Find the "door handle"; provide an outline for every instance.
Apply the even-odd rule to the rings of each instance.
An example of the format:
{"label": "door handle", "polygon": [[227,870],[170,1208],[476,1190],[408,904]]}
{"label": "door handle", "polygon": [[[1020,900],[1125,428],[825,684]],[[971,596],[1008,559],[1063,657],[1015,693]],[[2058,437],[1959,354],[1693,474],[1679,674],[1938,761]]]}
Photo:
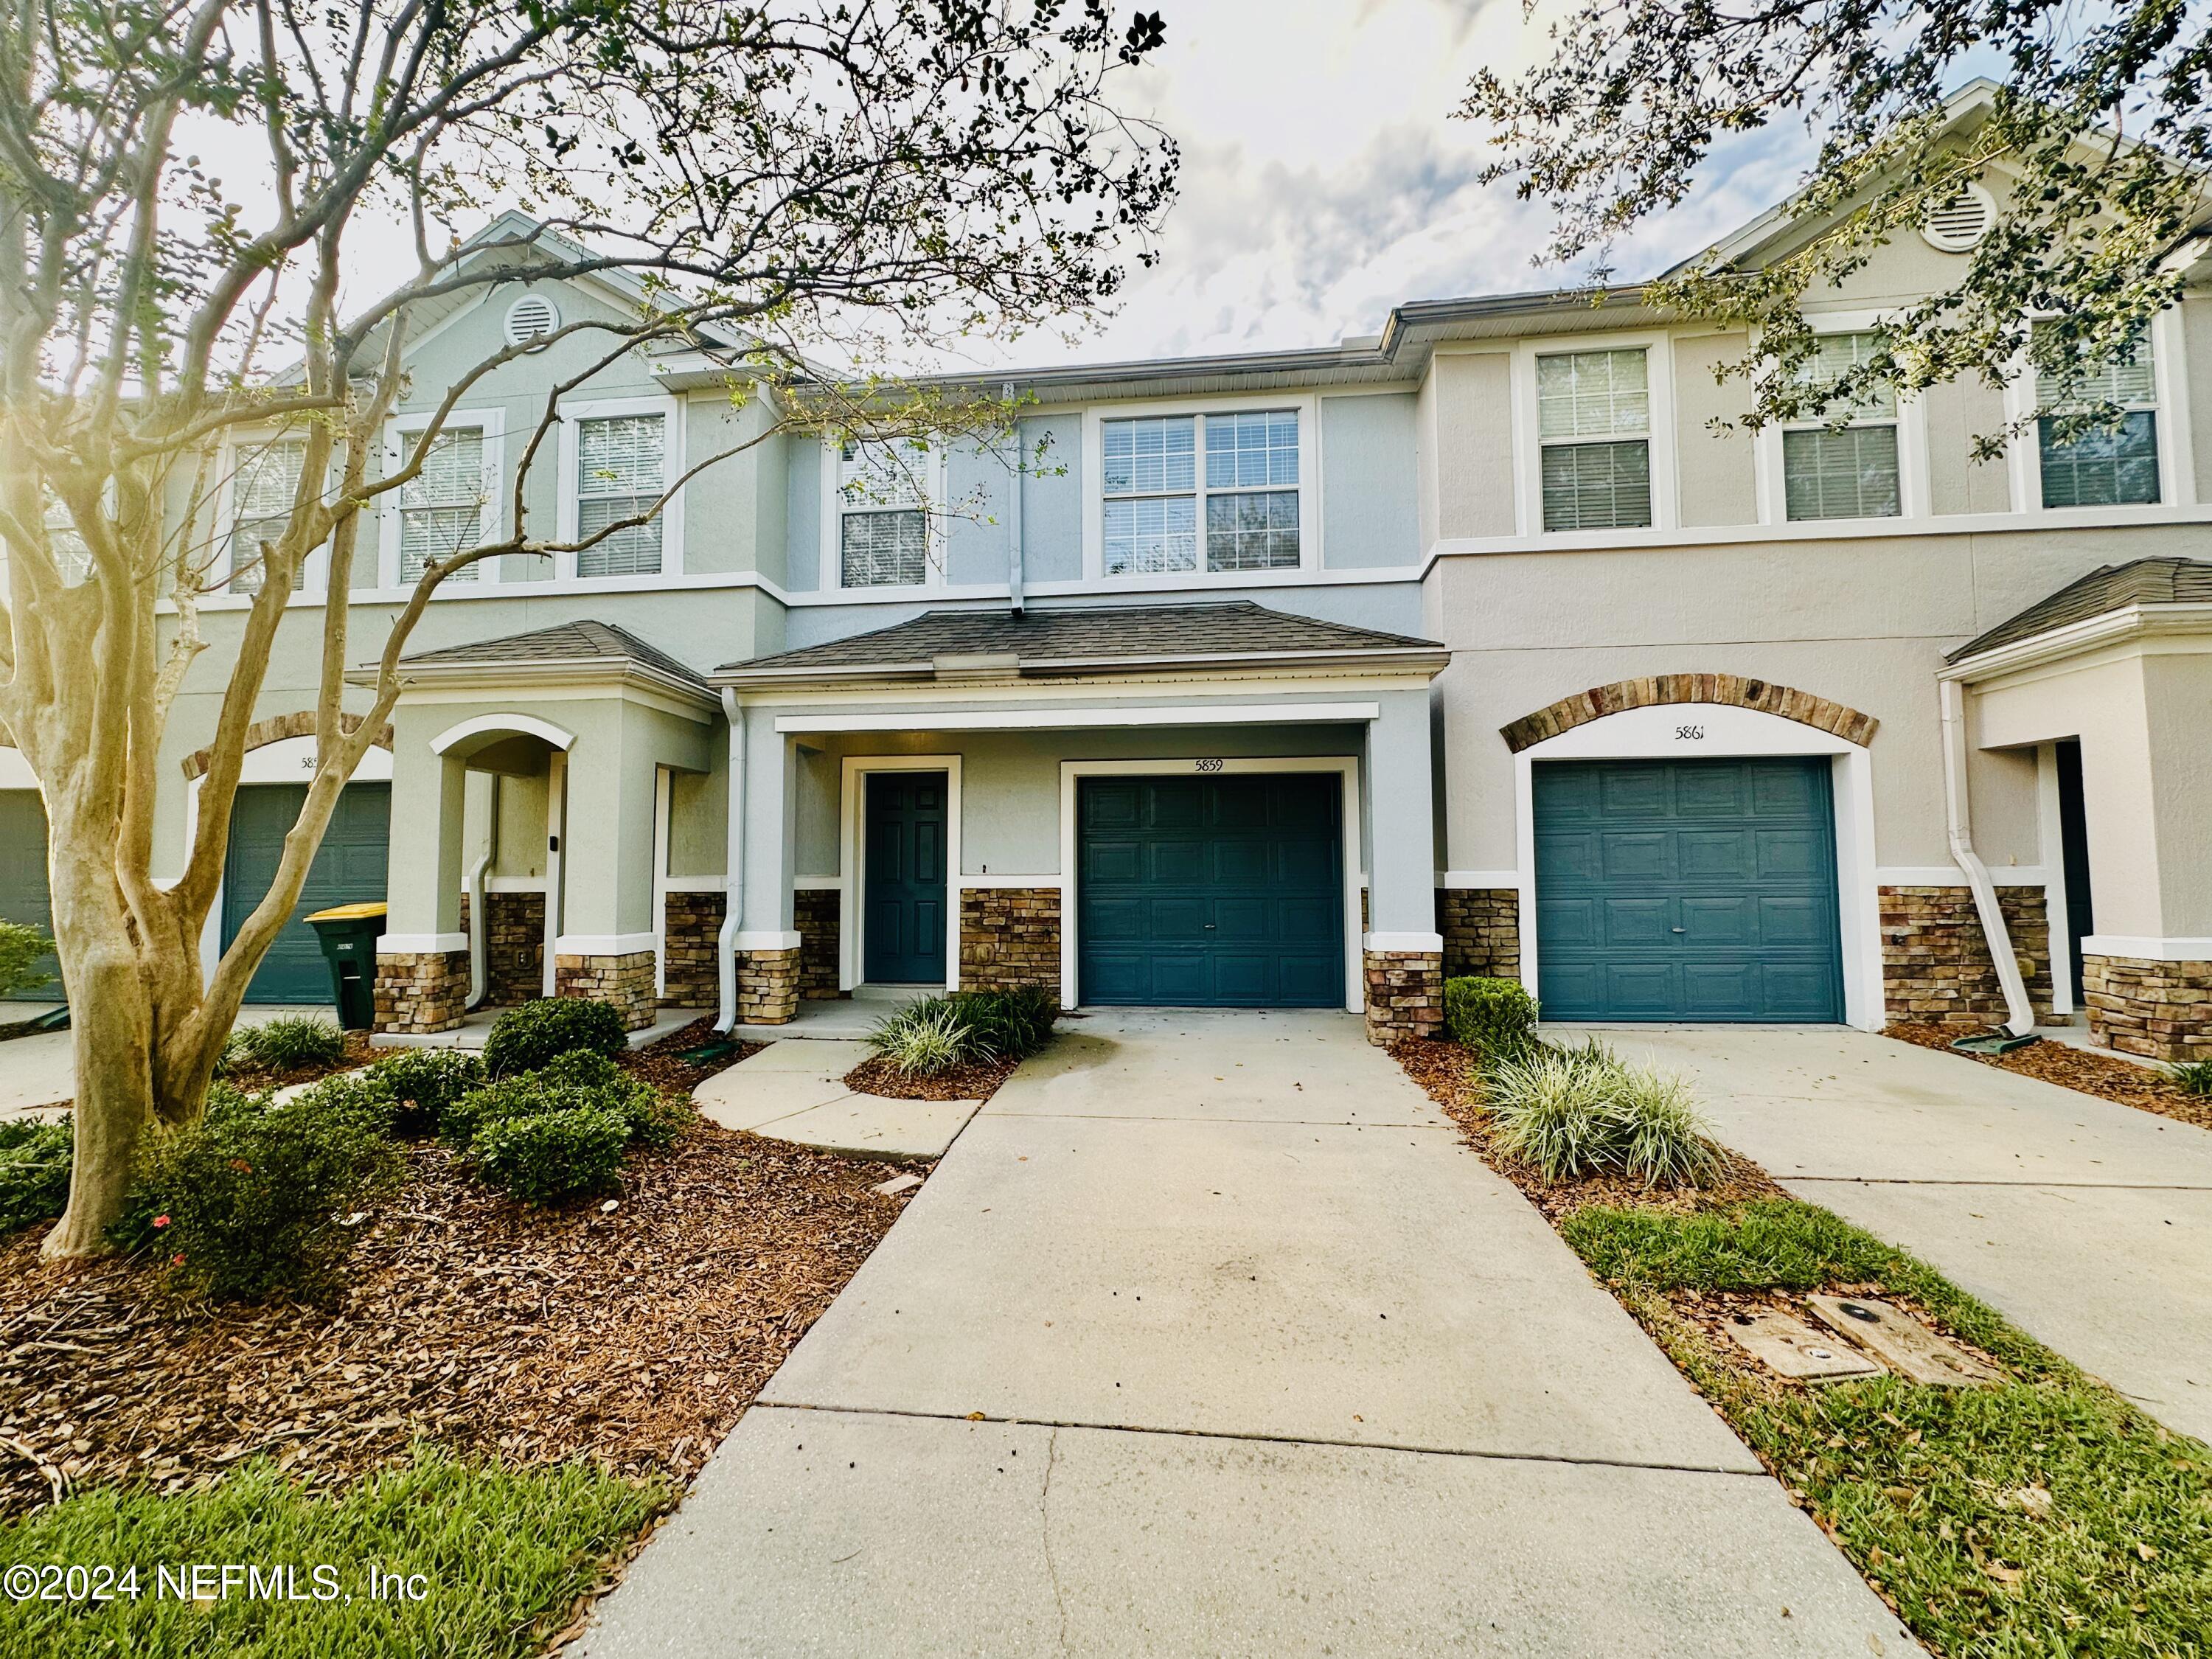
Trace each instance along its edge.
{"label": "door handle", "polygon": [[1208,923],[1203,925],[1205,930],[1211,931],[1214,930],[1216,925],[1212,923]]}
{"label": "door handle", "polygon": [[1674,927],[1670,930],[1673,933],[1679,934],[1685,933],[1686,930],[1683,927]]}

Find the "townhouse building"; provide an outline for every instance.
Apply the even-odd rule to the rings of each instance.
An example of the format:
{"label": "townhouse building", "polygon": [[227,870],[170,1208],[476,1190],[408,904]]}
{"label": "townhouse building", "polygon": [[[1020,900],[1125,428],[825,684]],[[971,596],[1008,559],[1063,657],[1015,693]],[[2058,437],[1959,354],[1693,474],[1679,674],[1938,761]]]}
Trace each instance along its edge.
{"label": "townhouse building", "polygon": [[[1990,462],[1972,449],[2032,404],[2033,388],[1961,382],[1856,407],[1846,422],[1748,431],[1745,382],[1716,375],[1753,342],[1653,309],[1636,289],[1401,304],[1377,335],[1320,349],[996,374],[1021,402],[1012,441],[946,441],[909,453],[780,430],[766,401],[733,407],[722,366],[693,351],[634,359],[598,374],[561,406],[557,465],[534,471],[527,510],[564,535],[611,522],[709,453],[759,441],[686,483],[659,520],[559,559],[495,559],[445,586],[415,634],[392,724],[349,787],[302,906],[385,898],[377,1018],[398,1035],[451,1030],[471,1008],[558,992],[611,1000],[635,1027],[676,1006],[764,1026],[862,985],[1043,985],[1069,1004],[1346,1007],[1382,1040],[1434,1027],[1445,975],[1517,976],[1555,1019],[1882,1024],[2084,1017],[2097,1039],[2145,1055],[2212,1054],[2212,272],[2198,264],[2184,299],[2106,378],[2124,425],[2071,443],[2031,422]],[[351,605],[358,659],[373,659],[429,547],[500,530],[523,431],[588,349],[567,341],[490,375],[465,398],[437,465],[384,513],[349,592],[325,592],[312,562],[274,651],[206,951],[210,961],[267,885],[307,768],[320,607]],[[1980,191],[1808,305],[1830,363],[1863,357],[1891,313],[1949,283],[1997,208]],[[439,369],[632,297],[601,282],[518,279],[470,295],[418,337],[394,456],[443,392]],[[172,722],[159,840],[179,866],[242,593],[207,602],[210,636]],[[0,750],[0,916],[36,919],[45,898],[36,781]],[[288,496],[297,455],[276,432],[227,462],[219,515],[243,545]],[[296,923],[254,982],[270,1001],[324,994],[313,939]],[[1753,266],[1815,229],[1778,211],[1722,242],[1722,257]]]}

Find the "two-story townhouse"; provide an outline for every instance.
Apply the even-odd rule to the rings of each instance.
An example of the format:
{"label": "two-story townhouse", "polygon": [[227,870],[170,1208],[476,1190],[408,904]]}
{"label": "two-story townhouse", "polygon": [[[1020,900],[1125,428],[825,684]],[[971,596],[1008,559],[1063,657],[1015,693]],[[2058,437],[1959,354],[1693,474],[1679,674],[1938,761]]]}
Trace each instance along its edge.
{"label": "two-story townhouse", "polygon": [[[993,375],[1022,399],[1018,444],[939,443],[918,459],[781,431],[686,485],[659,523],[558,563],[514,558],[442,592],[416,633],[391,734],[352,784],[307,900],[388,896],[378,1018],[395,1035],[450,1031],[469,1006],[562,989],[612,999],[639,1027],[671,1006],[765,1027],[862,984],[1045,984],[1067,1002],[1364,1008],[1378,1038],[1433,1024],[1443,973],[1517,975],[1559,1018],[1977,1023],[2081,1007],[2107,1041],[2169,1055],[2212,1048],[2212,440],[2193,441],[2191,406],[2212,409],[2212,295],[2203,270],[2110,387],[2130,412],[2122,430],[2066,445],[2033,422],[1990,464],[1971,453],[2027,396],[1964,383],[1866,404],[1844,425],[1746,431],[1744,386],[1713,374],[1754,343],[1656,312],[1637,293],[1496,296],[1401,306],[1379,335],[1326,349]],[[677,354],[599,374],[562,408],[560,464],[536,481],[531,511],[566,527],[614,513],[771,414],[732,410],[717,364]],[[524,411],[569,368],[537,357],[510,365],[469,399],[454,463],[383,517],[380,560],[347,596],[368,658],[436,513],[499,512]],[[265,884],[307,752],[319,592],[312,568],[272,665],[210,951]],[[1911,299],[1944,285],[1997,205],[1973,194],[1810,307],[1841,362]],[[437,396],[435,368],[622,293],[517,283],[471,298],[427,341],[392,444]],[[179,703],[162,842],[180,863],[219,659]],[[310,992],[318,967],[304,939],[273,955],[256,994],[281,1000]],[[1754,264],[1815,229],[1777,212],[1720,246]],[[0,753],[0,809],[16,846],[37,833],[21,762]],[[0,865],[0,915],[34,909],[38,860]],[[938,512],[904,492],[919,465]],[[251,483],[222,511],[250,522]]]}

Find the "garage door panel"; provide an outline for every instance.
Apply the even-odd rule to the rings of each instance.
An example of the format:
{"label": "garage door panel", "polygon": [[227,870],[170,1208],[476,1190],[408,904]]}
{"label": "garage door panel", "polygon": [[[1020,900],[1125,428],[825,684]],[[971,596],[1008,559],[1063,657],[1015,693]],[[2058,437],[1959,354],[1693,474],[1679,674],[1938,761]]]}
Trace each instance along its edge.
{"label": "garage door panel", "polygon": [[[0,919],[51,932],[52,921],[47,856],[47,823],[40,797],[35,790],[0,790]],[[32,973],[54,978],[56,982],[28,994],[40,998],[58,995],[58,965],[51,953],[34,963]]]}
{"label": "garage door panel", "polygon": [[[1340,789],[1335,775],[1236,775],[1216,777],[1079,781],[1078,797],[1078,996],[1085,1002],[1209,1006],[1340,1006],[1345,984]],[[1127,847],[1134,856],[1099,857],[1101,845]]]}
{"label": "garage door panel", "polygon": [[[331,995],[329,971],[314,932],[303,920],[316,910],[346,903],[384,901],[387,892],[390,785],[356,782],[342,791],[296,907],[248,985],[247,1001],[325,1004]],[[238,790],[224,871],[222,940],[226,950],[246,919],[265,896],[282,856],[283,842],[305,799],[305,785],[252,785]]]}
{"label": "garage door panel", "polygon": [[1721,760],[1546,763],[1534,773],[1540,995],[1547,1017],[1564,1019],[1831,1020],[1842,1017],[1839,931],[1828,762],[1799,757],[1751,757]]}

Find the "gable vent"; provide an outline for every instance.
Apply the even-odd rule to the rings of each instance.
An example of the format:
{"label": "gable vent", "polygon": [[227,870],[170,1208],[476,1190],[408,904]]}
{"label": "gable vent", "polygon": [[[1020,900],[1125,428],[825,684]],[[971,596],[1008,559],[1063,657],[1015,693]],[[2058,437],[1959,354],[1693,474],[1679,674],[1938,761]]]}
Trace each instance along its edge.
{"label": "gable vent", "polygon": [[1954,196],[1931,211],[1921,230],[1925,240],[1941,251],[1962,253],[1974,248],[1987,233],[1995,219],[1995,204],[1988,191],[1978,184],[1968,183]]}
{"label": "gable vent", "polygon": [[518,345],[552,332],[559,325],[558,312],[550,300],[540,295],[530,295],[519,298],[508,310],[505,325],[506,337],[510,343]]}

